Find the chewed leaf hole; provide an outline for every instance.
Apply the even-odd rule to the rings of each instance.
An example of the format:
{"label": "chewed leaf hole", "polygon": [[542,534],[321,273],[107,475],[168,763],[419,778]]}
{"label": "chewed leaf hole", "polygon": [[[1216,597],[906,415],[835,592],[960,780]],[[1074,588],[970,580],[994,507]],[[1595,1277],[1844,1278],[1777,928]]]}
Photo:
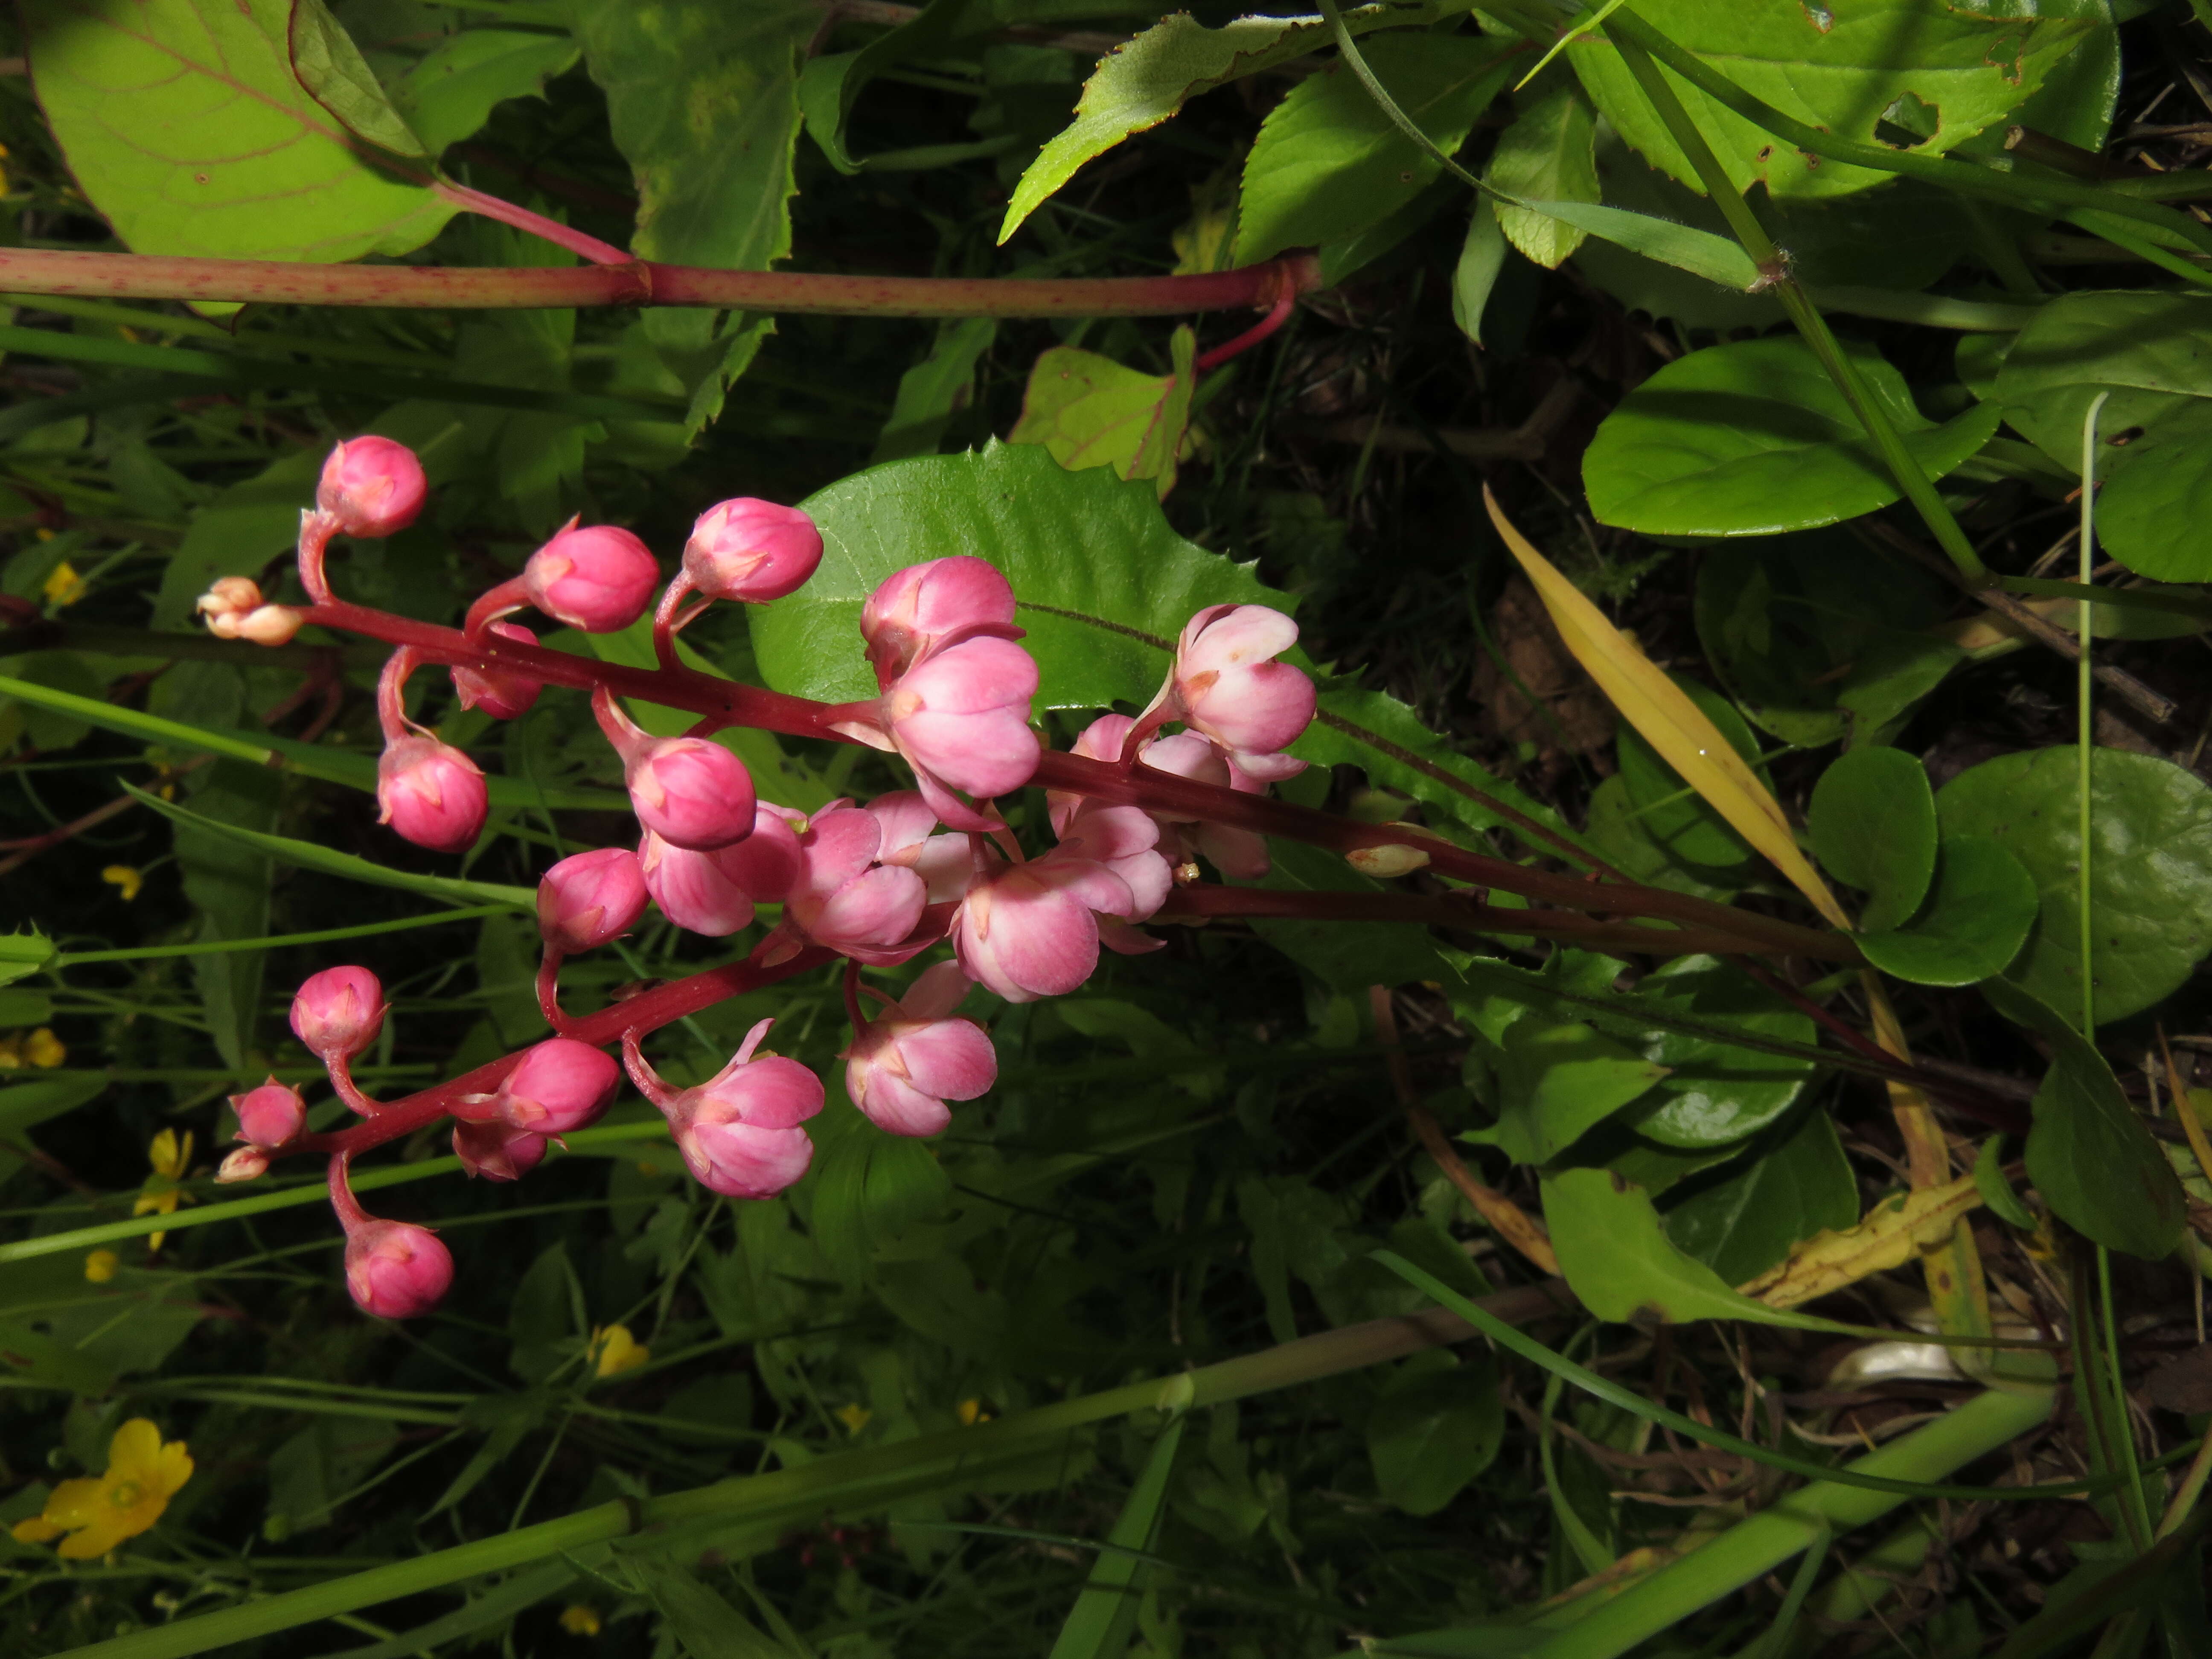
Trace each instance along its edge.
{"label": "chewed leaf hole", "polygon": [[1875,122],[1875,137],[1883,143],[1895,149],[1912,149],[1932,139],[1941,129],[1941,106],[1926,102],[1908,89],[1883,111]]}

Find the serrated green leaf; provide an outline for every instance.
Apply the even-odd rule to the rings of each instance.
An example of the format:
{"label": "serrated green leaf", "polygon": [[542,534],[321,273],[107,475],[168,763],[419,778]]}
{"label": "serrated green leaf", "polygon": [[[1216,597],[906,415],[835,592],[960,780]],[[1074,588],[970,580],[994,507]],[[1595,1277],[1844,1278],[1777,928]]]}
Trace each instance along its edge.
{"label": "serrated green leaf", "polygon": [[[1593,511],[1601,521],[1652,535],[1765,536],[1833,524],[1884,507],[1899,497],[1893,479],[1861,425],[1809,349],[1795,338],[1777,337],[1707,348],[1665,366],[1628,395],[1602,424],[1583,458],[1583,478]],[[1859,374],[1902,436],[1905,447],[1930,477],[1942,477],[1970,459],[1996,430],[1998,410],[1981,404],[1939,427],[1919,414],[1899,372],[1869,349],[1852,350]]]}
{"label": "serrated green leaf", "polygon": [[[1601,198],[1595,163],[1595,112],[1577,85],[1564,82],[1526,107],[1500,137],[1482,177],[1504,194],[1553,203],[1598,204]],[[1580,246],[1588,232],[1549,215],[1512,204],[1498,209],[1498,219],[1506,238],[1526,257],[1545,268],[1555,268]]]}
{"label": "serrated green leaf", "polygon": [[289,51],[295,75],[313,99],[356,137],[390,154],[417,161],[428,160],[422,143],[397,111],[349,33],[322,0],[293,0]]}
{"label": "serrated green leaf", "polygon": [[374,252],[404,254],[428,241],[456,210],[430,192],[427,178],[406,179],[362,158],[343,125],[307,91],[292,66],[290,0],[173,0],[152,9],[122,0],[29,0],[22,12],[36,94],[80,185],[127,246],[137,252],[337,262]]}

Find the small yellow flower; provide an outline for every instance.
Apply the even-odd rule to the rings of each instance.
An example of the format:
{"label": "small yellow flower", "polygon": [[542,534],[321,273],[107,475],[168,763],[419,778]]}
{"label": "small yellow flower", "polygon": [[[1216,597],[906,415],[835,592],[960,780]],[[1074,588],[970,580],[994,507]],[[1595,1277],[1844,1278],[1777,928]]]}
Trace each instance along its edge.
{"label": "small yellow flower", "polygon": [[595,1610],[585,1604],[572,1604],[564,1609],[559,1617],[559,1625],[563,1631],[572,1635],[588,1638],[598,1635],[601,1629],[601,1621]]}
{"label": "small yellow flower", "polygon": [[116,886],[125,902],[134,901],[143,888],[144,878],[143,872],[134,867],[122,865],[112,865],[103,868],[100,878],[104,883]]}
{"label": "small yellow flower", "polygon": [[857,1437],[873,1416],[870,1410],[856,1403],[849,1403],[837,1410],[833,1415],[848,1428],[849,1433]]}
{"label": "small yellow flower", "polygon": [[20,1037],[0,1038],[0,1070],[19,1069],[24,1063]]}
{"label": "small yellow flower", "polygon": [[106,1249],[98,1249],[89,1253],[84,1261],[84,1278],[92,1284],[106,1284],[114,1279],[119,1269],[120,1259],[116,1252]]}
{"label": "small yellow flower", "polygon": [[67,1058],[68,1049],[50,1028],[40,1027],[22,1040],[21,1051],[23,1058],[33,1066],[43,1069],[52,1069],[64,1064]]}
{"label": "small yellow flower", "polygon": [[650,1346],[637,1342],[625,1325],[594,1328],[590,1350],[595,1357],[594,1375],[599,1378],[607,1378],[645,1365],[650,1360]]}
{"label": "small yellow flower", "polygon": [[66,559],[56,565],[45,580],[42,590],[44,598],[51,604],[64,607],[75,603],[84,596],[86,587],[82,578]]}
{"label": "small yellow flower", "polygon": [[992,1420],[992,1413],[984,1408],[982,1401],[978,1398],[972,1398],[960,1401],[957,1407],[957,1419],[963,1426],[973,1426]]}
{"label": "small yellow flower", "polygon": [[[148,1152],[152,1169],[132,1206],[134,1217],[153,1213],[173,1214],[185,1199],[179,1185],[188,1171],[193,1147],[193,1135],[188,1129],[180,1137],[175,1130],[163,1129],[152,1139]],[[164,1231],[151,1235],[149,1247],[158,1253],[167,1236]]]}
{"label": "small yellow flower", "polygon": [[111,1442],[109,1467],[101,1476],[64,1481],[49,1495],[42,1514],[15,1524],[10,1534],[19,1542],[33,1544],[49,1541],[67,1533],[57,1551],[61,1559],[80,1560],[103,1557],[125,1540],[147,1531],[159,1520],[169,1499],[189,1480],[194,1467],[185,1442],[162,1443],[157,1425],[147,1419],[132,1419],[119,1428]]}

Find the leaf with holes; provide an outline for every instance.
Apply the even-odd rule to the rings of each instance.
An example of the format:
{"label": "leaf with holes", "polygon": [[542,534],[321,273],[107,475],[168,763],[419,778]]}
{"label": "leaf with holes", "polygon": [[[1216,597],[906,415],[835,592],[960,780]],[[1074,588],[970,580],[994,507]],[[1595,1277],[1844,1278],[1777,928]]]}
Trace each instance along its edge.
{"label": "leaf with holes", "polygon": [[21,10],[36,94],[80,186],[135,252],[329,262],[410,252],[429,240],[455,210],[431,193],[427,176],[407,177],[367,161],[340,119],[311,94],[293,67],[289,0],[176,0],[154,7],[120,0],[28,0]]}

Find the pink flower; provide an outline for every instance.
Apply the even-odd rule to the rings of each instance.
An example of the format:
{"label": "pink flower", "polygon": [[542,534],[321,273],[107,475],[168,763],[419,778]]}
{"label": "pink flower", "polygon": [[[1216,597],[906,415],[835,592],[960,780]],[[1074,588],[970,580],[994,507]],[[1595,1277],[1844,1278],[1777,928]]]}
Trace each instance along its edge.
{"label": "pink flower", "polygon": [[[532,707],[543,687],[543,683],[514,671],[496,666],[453,665],[449,671],[461,705],[465,709],[481,708],[491,717],[503,720],[517,719]],[[520,624],[497,621],[489,624],[488,632],[525,645],[538,644],[536,634]]]}
{"label": "pink flower", "polygon": [[956,963],[940,963],[924,971],[901,1000],[887,1006],[845,1051],[847,1087],[853,1103],[880,1128],[896,1135],[925,1136],[940,1133],[951,1121],[946,1099],[972,1099],[988,1091],[997,1078],[996,1054],[986,1032],[972,1020],[949,1017],[973,987]]}
{"label": "pink flower", "polygon": [[732,751],[704,738],[691,737],[653,738],[630,720],[603,684],[593,691],[592,708],[604,732],[623,758],[633,808],[644,827],[678,848],[707,852],[740,842],[751,834],[756,820],[756,796],[749,772]]}
{"label": "pink flower", "polygon": [[648,899],[645,878],[637,856],[624,848],[591,850],[558,861],[541,878],[536,908],[547,948],[568,956],[594,949],[629,931],[642,915]]}
{"label": "pink flower", "polygon": [[415,1317],[434,1308],[449,1288],[454,1267],[449,1252],[429,1230],[415,1224],[366,1218],[359,1224],[349,1227],[344,1260],[348,1288],[356,1304],[371,1316],[390,1319]]}
{"label": "pink flower", "polygon": [[268,1152],[259,1146],[246,1146],[236,1148],[224,1158],[217,1168],[215,1177],[218,1182],[229,1183],[255,1179],[266,1173],[270,1161]]}
{"label": "pink flower", "polygon": [[[912,939],[927,901],[925,882],[913,869],[878,863],[883,836],[882,823],[870,812],[836,801],[810,819],[798,837],[802,858],[799,877],[787,896],[786,922],[778,933],[794,933],[857,961],[880,963],[903,960],[931,941]],[[775,945],[763,945],[763,958],[771,963],[795,953],[799,943],[787,936]]]}
{"label": "pink flower", "polygon": [[694,589],[712,599],[760,603],[782,598],[803,585],[818,568],[823,541],[811,518],[802,510],[755,498],[737,498],[717,504],[698,519],[683,554],[684,571]]}
{"label": "pink flower", "polygon": [[1311,680],[1294,666],[1269,660],[1297,642],[1298,629],[1291,617],[1261,605],[1211,606],[1195,614],[1182,632],[1166,696],[1170,697],[1173,715],[1224,750],[1231,762],[1254,778],[1269,781],[1293,775],[1306,764],[1279,752],[1304,732],[1316,712],[1316,692]]}
{"label": "pink flower", "polygon": [[542,1160],[548,1143],[545,1135],[517,1128],[501,1121],[480,1122],[456,1121],[452,1139],[454,1152],[470,1176],[502,1182],[518,1181]]}
{"label": "pink flower", "polygon": [[757,803],[753,832],[740,842],[704,853],[678,848],[647,830],[637,851],[647,890],[665,915],[679,927],[709,937],[725,937],[752,924],[757,902],[781,902],[797,878],[802,858],[799,840],[783,809],[769,803]]}
{"label": "pink flower", "polygon": [[1011,641],[1021,637],[1022,631],[1014,626],[1015,599],[1005,575],[981,558],[957,555],[902,569],[879,585],[864,605],[860,625],[881,690],[887,690],[915,665],[943,647],[981,633]]}
{"label": "pink flower", "polygon": [[621,1069],[611,1057],[592,1045],[565,1037],[555,1037],[532,1047],[493,1095],[460,1103],[454,1115],[477,1121],[500,1121],[512,1127],[544,1135],[559,1135],[593,1122],[611,1103],[620,1081]]}
{"label": "pink flower", "polygon": [[637,620],[644,612],[660,579],[659,564],[644,544],[629,531],[609,526],[580,527],[574,519],[532,555],[520,574],[489,590],[471,605],[464,627],[471,636],[480,635],[492,619],[527,605],[588,634],[618,632]]}
{"label": "pink flower", "polygon": [[988,636],[970,638],[931,654],[900,678],[878,702],[877,725],[892,747],[911,763],[922,797],[943,823],[963,830],[988,830],[996,822],[962,804],[950,791],[958,788],[981,800],[1022,787],[1033,775],[1042,751],[1041,742],[1028,724],[1038,674],[1033,658],[1012,641]]}
{"label": "pink flower", "polygon": [[933,904],[958,901],[964,894],[974,875],[974,863],[965,834],[933,835],[939,819],[919,792],[898,791],[877,796],[865,808],[882,825],[882,840],[877,856],[881,864],[914,869],[925,881],[927,902]]}
{"label": "pink flower", "polygon": [[1136,872],[1158,837],[1158,828],[1139,808],[1115,807],[1091,810],[1077,819],[1070,837],[1040,859],[1007,865],[979,852],[980,868],[953,927],[956,955],[965,973],[1012,1002],[1065,994],[1079,987],[1095,969],[1101,938],[1098,915],[1132,921],[1151,913],[1122,871]]}
{"label": "pink flower", "polygon": [[820,1111],[824,1096],[820,1080],[799,1063],[782,1056],[755,1057],[755,1050],[774,1022],[766,1018],[753,1027],[728,1065],[709,1082],[680,1091],[672,1090],[644,1060],[634,1032],[624,1036],[624,1060],[636,1085],[669,1119],[679,1152],[695,1178],[713,1191],[738,1198],[766,1198],[785,1190],[803,1176],[811,1161],[812,1146],[800,1124]]}
{"label": "pink flower", "polygon": [[349,1060],[373,1045],[380,1033],[386,1010],[378,977],[364,967],[343,966],[319,971],[301,985],[290,1009],[290,1026],[303,1043],[324,1062]]}
{"label": "pink flower", "polygon": [[338,444],[326,459],[317,489],[318,508],[336,519],[342,532],[354,538],[386,538],[413,522],[426,499],[427,482],[417,457],[408,447],[384,437],[368,435]]}
{"label": "pink flower", "polygon": [[465,753],[418,731],[390,739],[379,760],[377,796],[381,810],[380,820],[414,844],[446,854],[463,852],[475,843],[488,814],[488,792],[481,771]]}
{"label": "pink flower", "polygon": [[305,1126],[305,1104],[297,1091],[276,1080],[272,1076],[263,1085],[228,1099],[240,1125],[234,1138],[264,1150],[285,1146],[300,1133]]}
{"label": "pink flower", "polygon": [[[1266,876],[1271,866],[1266,840],[1258,833],[1177,814],[1155,811],[1151,814],[1162,828],[1158,851],[1177,872],[1177,879],[1194,880],[1198,874],[1192,860],[1201,852],[1225,878],[1240,881],[1257,881]],[[1190,780],[1244,793],[1264,793],[1265,784],[1231,764],[1210,742],[1193,732],[1182,732],[1146,742],[1136,757],[1140,764]],[[1100,761],[1117,762],[1134,720],[1127,716],[1109,713],[1094,721],[1071,747],[1073,753]],[[1048,811],[1056,833],[1063,835],[1077,812],[1088,809],[1089,797],[1054,790],[1048,793]]]}

